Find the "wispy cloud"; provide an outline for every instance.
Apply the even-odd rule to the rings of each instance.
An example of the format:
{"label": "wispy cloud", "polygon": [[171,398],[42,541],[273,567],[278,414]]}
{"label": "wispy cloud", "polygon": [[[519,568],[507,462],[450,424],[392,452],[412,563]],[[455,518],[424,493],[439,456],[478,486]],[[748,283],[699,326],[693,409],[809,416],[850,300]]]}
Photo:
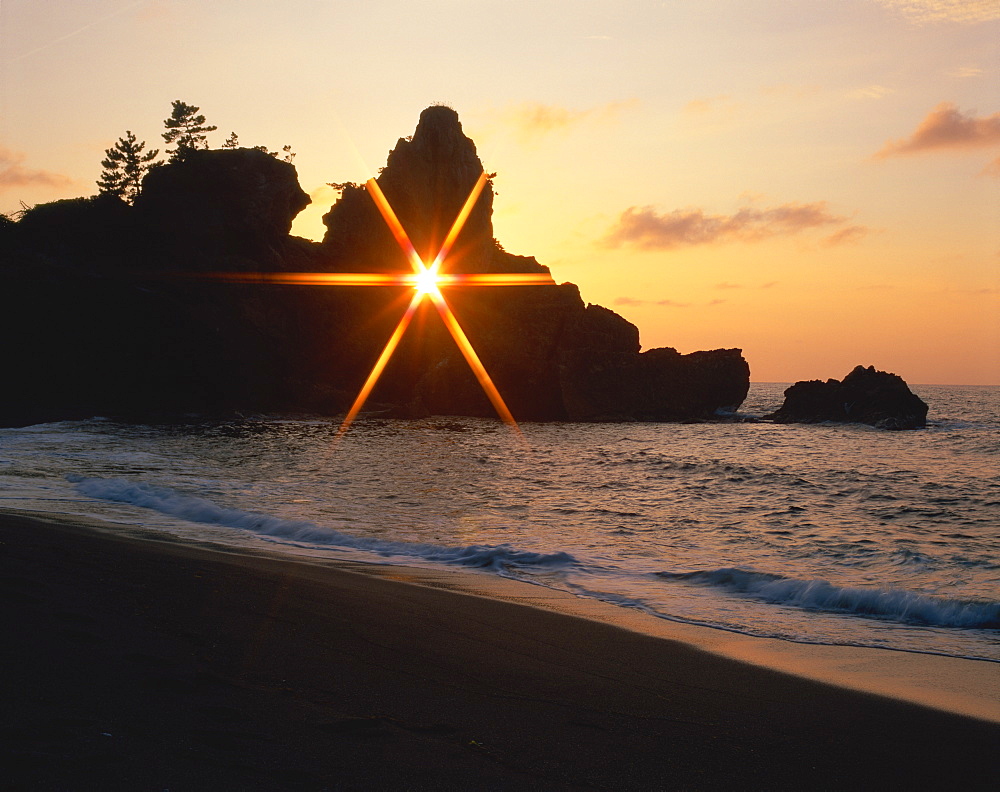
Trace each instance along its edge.
{"label": "wispy cloud", "polygon": [[978,118],[970,114],[963,114],[954,103],[944,102],[933,109],[908,138],[888,142],[873,156],[877,159],[943,149],[968,149],[1000,144],[1000,113]]}
{"label": "wispy cloud", "polygon": [[655,300],[638,299],[625,296],[620,296],[613,301],[616,306],[635,307],[646,305],[675,308],[684,308],[691,307],[692,303],[677,302],[669,299]]}
{"label": "wispy cloud", "polygon": [[1000,156],[987,165],[982,172],[981,175],[993,178],[1000,179]]}
{"label": "wispy cloud", "polygon": [[867,99],[876,100],[895,93],[894,89],[877,84],[873,84],[860,88],[856,89],[850,92],[851,98],[860,99]]}
{"label": "wispy cloud", "polygon": [[[837,232],[845,232],[852,228],[862,229],[862,226],[847,226],[848,218],[832,213],[824,201],[806,204],[790,203],[769,208],[746,207],[731,215],[710,215],[699,209],[677,210],[665,213],[657,213],[653,207],[630,207],[623,212],[613,226],[600,240],[601,245],[608,248],[631,247],[642,250],[666,250],[690,246],[714,244],[734,241],[753,242],[772,237],[793,235],[806,230],[822,227],[845,226]],[[859,231],[846,236],[857,238]]]}
{"label": "wispy cloud", "polygon": [[948,76],[963,78],[967,78],[976,77],[984,73],[984,70],[978,67],[972,66],[964,66],[946,72]]}
{"label": "wispy cloud", "polygon": [[[668,299],[642,299],[626,296],[620,296],[614,300],[614,305],[624,307],[630,307],[651,306],[671,308],[685,308],[694,307],[697,303],[689,302],[680,302]],[[742,284],[720,283],[713,288],[722,290],[752,288],[769,289],[778,285],[778,281],[771,281],[757,286],[746,287]],[[729,300],[722,298],[714,298],[699,304],[708,307],[725,304]]]}
{"label": "wispy cloud", "polygon": [[56,188],[65,188],[75,184],[74,180],[64,175],[38,169],[27,168],[22,164],[26,158],[24,154],[0,146],[0,190],[15,187],[21,187],[38,186]]}
{"label": "wispy cloud", "polygon": [[913,23],[921,25],[943,22],[977,23],[1000,18],[1000,7],[995,0],[875,0],[881,5],[897,10]]}
{"label": "wispy cloud", "polygon": [[636,98],[583,109],[573,109],[561,106],[529,102],[511,106],[499,112],[499,119],[501,123],[513,129],[522,142],[531,143],[551,133],[564,131],[586,122],[604,122],[616,120],[620,114],[636,107],[639,103]]}
{"label": "wispy cloud", "polygon": [[871,233],[871,229],[865,226],[859,225],[849,225],[824,238],[823,245],[827,247],[837,246],[856,242]]}

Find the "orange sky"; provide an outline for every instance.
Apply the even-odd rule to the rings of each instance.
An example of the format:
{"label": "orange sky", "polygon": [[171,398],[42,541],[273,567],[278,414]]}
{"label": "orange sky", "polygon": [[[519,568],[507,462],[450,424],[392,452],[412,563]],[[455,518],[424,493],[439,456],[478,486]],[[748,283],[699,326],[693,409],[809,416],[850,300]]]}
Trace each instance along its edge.
{"label": "orange sky", "polygon": [[103,151],[128,128],[156,147],[173,98],[196,104],[218,128],[214,146],[235,129],[245,145],[292,146],[302,185],[315,201],[298,219],[294,232],[317,239],[333,195],[325,182],[365,181],[400,136],[411,135],[421,108],[438,101],[455,107],[490,171],[496,171],[495,233],[506,249],[550,265],[556,280],[579,283],[585,300],[611,307],[639,326],[644,347],[743,347],[756,382],[841,377],[859,363],[896,372],[912,383],[1000,384],[1000,7],[994,1],[878,0],[790,3],[783,0],[643,0],[366,2],[240,1],[5,0],[0,9],[0,210],[94,192]]}

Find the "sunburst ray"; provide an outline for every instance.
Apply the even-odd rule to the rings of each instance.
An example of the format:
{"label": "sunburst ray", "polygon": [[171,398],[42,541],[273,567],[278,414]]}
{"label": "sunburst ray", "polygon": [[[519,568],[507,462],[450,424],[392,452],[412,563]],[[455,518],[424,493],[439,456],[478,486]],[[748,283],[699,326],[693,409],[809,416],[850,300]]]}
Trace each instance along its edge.
{"label": "sunburst ray", "polygon": [[445,287],[514,286],[556,285],[550,275],[537,273],[440,273],[489,179],[483,171],[470,191],[430,267],[421,259],[408,235],[375,179],[370,179],[366,185],[367,191],[413,270],[409,273],[241,272],[211,272],[194,276],[202,279],[238,283],[339,287],[376,286],[405,286],[415,289],[411,300],[338,429],[337,438],[343,436],[357,417],[392,357],[418,308],[425,298],[430,299],[484,392],[500,418],[523,438],[520,428],[441,291]]}
{"label": "sunburst ray", "polygon": [[409,325],[412,318],[424,297],[424,293],[416,292],[413,296],[405,312],[379,357],[355,400],[338,430],[338,437],[343,435],[348,429],[362,408],[369,395],[377,382]]}

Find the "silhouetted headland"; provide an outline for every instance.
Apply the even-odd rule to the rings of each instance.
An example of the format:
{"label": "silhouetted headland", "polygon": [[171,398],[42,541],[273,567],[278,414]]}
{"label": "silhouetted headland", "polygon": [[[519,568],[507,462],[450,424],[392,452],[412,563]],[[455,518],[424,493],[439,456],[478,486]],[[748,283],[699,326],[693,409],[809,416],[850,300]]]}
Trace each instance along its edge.
{"label": "silhouetted headland", "polygon": [[[405,287],[325,288],[202,281],[190,276],[211,272],[381,272],[411,269],[363,186],[348,185],[324,219],[328,231],[320,244],[289,235],[294,216],[309,203],[292,165],[254,149],[197,150],[149,172],[133,207],[111,196],[58,201],[29,209],[18,222],[0,225],[3,289],[0,321],[9,386],[0,397],[0,424],[11,425],[101,415],[137,420],[240,412],[341,413],[348,408],[409,300]],[[681,354],[670,348],[640,351],[638,329],[613,311],[583,301],[576,285],[449,289],[448,301],[515,417],[525,420],[703,420],[740,406],[749,387],[749,367],[738,348]],[[423,111],[413,137],[399,140],[377,180],[421,256],[435,253],[483,167],[454,110],[436,105]],[[494,410],[432,308],[413,320],[422,330],[408,333],[370,399],[369,407],[397,417],[442,414],[492,417]],[[488,182],[448,258],[448,271],[466,273],[548,273],[534,258],[508,254],[492,236],[492,187]]]}

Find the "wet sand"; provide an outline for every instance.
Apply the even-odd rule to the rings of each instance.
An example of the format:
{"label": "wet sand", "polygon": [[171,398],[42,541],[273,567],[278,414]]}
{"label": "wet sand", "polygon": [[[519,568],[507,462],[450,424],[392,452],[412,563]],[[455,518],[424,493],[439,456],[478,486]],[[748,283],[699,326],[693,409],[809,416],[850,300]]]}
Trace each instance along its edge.
{"label": "wet sand", "polygon": [[[817,674],[801,654],[748,638],[741,642],[710,630],[709,652],[689,641],[636,631],[635,615],[621,615],[624,630],[600,607],[483,581],[476,596],[474,575],[423,574],[391,567],[342,563],[330,566],[224,553],[170,543],[122,539],[84,528],[0,514],[0,590],[5,638],[0,664],[4,690],[1,787],[26,790],[619,789],[728,789],[995,788],[1000,724],[895,699],[833,686],[722,656],[743,654],[794,671],[850,683],[854,673],[876,691],[883,658],[903,654],[866,650]],[[976,700],[974,687],[997,679],[995,664],[934,658],[903,685],[920,689],[920,674],[951,674],[964,680],[956,689]],[[944,686],[927,699],[947,706],[950,688]],[[894,693],[896,675],[886,672],[884,692]],[[987,718],[997,692],[983,690]]]}

